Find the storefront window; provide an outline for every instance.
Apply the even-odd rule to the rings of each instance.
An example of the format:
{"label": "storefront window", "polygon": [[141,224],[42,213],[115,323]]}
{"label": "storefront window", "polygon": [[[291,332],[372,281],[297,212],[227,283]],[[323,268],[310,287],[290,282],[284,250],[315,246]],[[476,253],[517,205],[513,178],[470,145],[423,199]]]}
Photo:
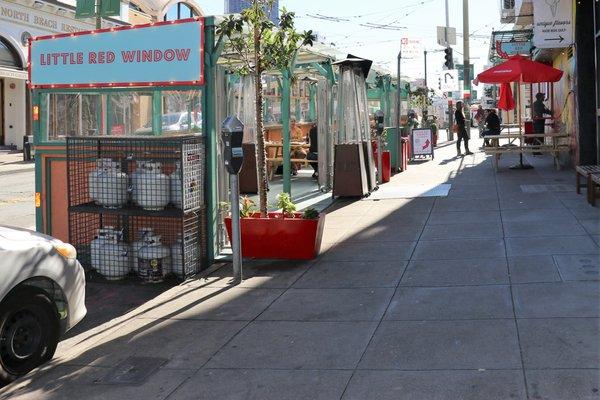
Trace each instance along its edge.
{"label": "storefront window", "polygon": [[0,37],[0,66],[13,68],[18,69],[23,69],[17,51],[4,39]]}
{"label": "storefront window", "polygon": [[47,124],[46,126],[49,140],[57,140],[65,138],[67,136],[87,136],[99,134],[101,127],[101,97],[97,94],[65,93],[52,93],[47,95]]}
{"label": "storefront window", "polygon": [[190,133],[197,134],[202,134],[201,90],[191,90],[189,91],[168,91],[162,92],[162,128],[163,134],[186,134]]}
{"label": "storefront window", "polygon": [[170,7],[164,17],[164,21],[171,21],[175,20],[191,18],[198,15],[189,5],[179,2]]}

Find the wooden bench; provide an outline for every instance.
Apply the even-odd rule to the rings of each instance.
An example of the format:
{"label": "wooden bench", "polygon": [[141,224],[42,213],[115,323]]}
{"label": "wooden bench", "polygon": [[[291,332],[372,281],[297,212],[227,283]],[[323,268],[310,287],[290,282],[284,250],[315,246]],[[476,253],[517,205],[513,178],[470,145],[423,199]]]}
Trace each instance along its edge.
{"label": "wooden bench", "polygon": [[588,176],[587,183],[588,200],[591,205],[595,207],[596,203],[596,199],[598,188],[600,185],[600,173],[592,173]]}
{"label": "wooden bench", "polygon": [[[582,166],[576,166],[576,193],[579,194],[581,193],[581,187],[589,187],[590,183],[590,175],[600,173],[600,165],[584,165]],[[588,202],[591,203],[591,199],[589,189],[587,194],[588,198]],[[581,184],[580,178],[584,176],[584,184]]]}
{"label": "wooden bench", "polygon": [[[530,145],[523,144],[526,135],[514,134],[502,134],[498,135],[489,135],[484,138],[491,140],[491,145],[484,147],[484,153],[494,155],[493,166],[497,172],[499,160],[502,154],[544,153],[550,154],[553,156],[556,169],[560,169],[559,153],[569,151],[570,147],[569,143],[561,143],[561,139],[569,139],[569,135],[563,134],[528,134],[526,138],[552,138],[552,144]],[[500,145],[499,142],[502,138],[509,141],[509,145]],[[519,145],[513,144],[517,139],[521,141]]]}

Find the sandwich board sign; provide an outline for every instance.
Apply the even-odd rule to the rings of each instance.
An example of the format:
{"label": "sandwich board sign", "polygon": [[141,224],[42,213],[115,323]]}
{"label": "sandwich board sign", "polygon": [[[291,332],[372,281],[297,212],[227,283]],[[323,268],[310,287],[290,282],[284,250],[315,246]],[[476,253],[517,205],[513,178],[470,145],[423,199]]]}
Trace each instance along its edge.
{"label": "sandwich board sign", "polygon": [[417,156],[430,156],[434,159],[433,135],[432,130],[428,128],[422,128],[418,129],[413,129],[411,136],[412,141],[411,145],[413,158]]}

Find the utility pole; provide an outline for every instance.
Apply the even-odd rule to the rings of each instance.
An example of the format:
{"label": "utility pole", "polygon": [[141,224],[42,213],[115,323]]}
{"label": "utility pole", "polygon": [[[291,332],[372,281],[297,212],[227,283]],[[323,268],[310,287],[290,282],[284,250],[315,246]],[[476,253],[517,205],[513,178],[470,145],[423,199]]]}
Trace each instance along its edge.
{"label": "utility pole", "polygon": [[470,99],[471,91],[471,82],[470,78],[471,74],[470,67],[469,40],[469,15],[468,0],[463,0],[463,72],[464,92],[463,96],[464,100],[464,112],[466,121],[468,124],[468,129],[470,129],[471,123]]}
{"label": "utility pole", "polygon": [[428,85],[427,76],[427,50],[424,50],[424,85],[427,90]]}
{"label": "utility pole", "polygon": [[400,45],[400,49],[398,53],[397,60],[397,91],[396,114],[397,140],[398,140],[398,157],[402,157],[403,145],[401,136],[402,132],[401,125],[400,127],[401,121],[401,90],[402,92],[401,85],[401,43]]}

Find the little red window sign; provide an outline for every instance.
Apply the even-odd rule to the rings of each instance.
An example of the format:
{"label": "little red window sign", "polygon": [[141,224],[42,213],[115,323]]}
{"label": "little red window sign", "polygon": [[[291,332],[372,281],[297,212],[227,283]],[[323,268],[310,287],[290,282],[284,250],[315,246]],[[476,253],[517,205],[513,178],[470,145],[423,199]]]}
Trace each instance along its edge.
{"label": "little red window sign", "polygon": [[204,39],[203,19],[199,18],[138,26],[126,27],[43,37],[33,39],[30,48],[29,72],[30,84],[33,88],[89,87],[146,86],[201,85],[204,81],[203,65]]}

